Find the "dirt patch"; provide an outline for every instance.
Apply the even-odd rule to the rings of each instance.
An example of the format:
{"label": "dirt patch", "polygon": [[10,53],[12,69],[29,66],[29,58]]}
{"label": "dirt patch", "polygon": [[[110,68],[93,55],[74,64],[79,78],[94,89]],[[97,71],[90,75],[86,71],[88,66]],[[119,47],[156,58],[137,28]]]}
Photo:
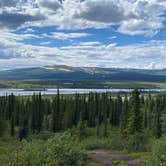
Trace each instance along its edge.
{"label": "dirt patch", "polygon": [[115,159],[124,161],[128,166],[141,166],[141,160],[140,159],[136,159],[134,160],[129,157],[122,154],[110,154],[111,159]]}
{"label": "dirt patch", "polygon": [[90,151],[88,155],[90,157],[88,158],[102,166],[112,166],[111,163],[110,153],[108,151],[104,151],[100,150],[101,151]]}
{"label": "dirt patch", "polygon": [[115,154],[108,152],[110,151],[100,150],[93,150],[95,151],[90,151],[88,154],[90,160],[92,160],[92,161],[97,163],[101,166],[113,166],[112,162],[110,161],[117,159],[115,160],[120,160],[124,162],[129,166],[141,166],[141,161],[140,159],[136,159],[134,160],[129,157],[126,156],[122,154]]}

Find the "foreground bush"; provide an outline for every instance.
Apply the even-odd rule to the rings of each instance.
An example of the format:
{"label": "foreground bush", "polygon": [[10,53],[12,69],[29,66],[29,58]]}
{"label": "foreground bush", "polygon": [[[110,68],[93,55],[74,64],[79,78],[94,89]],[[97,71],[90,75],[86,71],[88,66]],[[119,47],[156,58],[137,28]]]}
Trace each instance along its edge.
{"label": "foreground bush", "polygon": [[166,138],[163,138],[163,139],[156,141],[153,146],[152,151],[152,157],[150,163],[151,166],[166,166]]}
{"label": "foreground bush", "polygon": [[71,137],[70,134],[58,134],[53,137],[48,140],[49,141],[34,140],[30,142],[25,141],[25,140],[19,143],[19,142],[15,145],[15,149],[13,152],[9,149],[7,153],[2,157],[4,158],[0,158],[0,165],[3,166],[80,166],[84,165],[86,154],[84,150],[82,150],[82,147],[78,145],[74,138]]}
{"label": "foreground bush", "polygon": [[129,135],[127,139],[128,140],[123,141],[125,142],[124,146],[126,150],[131,151],[139,151],[144,152],[142,151],[147,151],[149,150],[149,146],[150,138],[148,134],[142,133],[137,133],[133,135]]}
{"label": "foreground bush", "polygon": [[69,135],[71,134],[62,134],[64,135],[54,137],[51,139],[49,139],[46,145],[47,152],[48,158],[51,158],[51,160],[55,158],[56,161],[58,166],[82,166],[84,163],[86,155],[85,151],[84,151],[82,146],[77,143],[74,138]]}

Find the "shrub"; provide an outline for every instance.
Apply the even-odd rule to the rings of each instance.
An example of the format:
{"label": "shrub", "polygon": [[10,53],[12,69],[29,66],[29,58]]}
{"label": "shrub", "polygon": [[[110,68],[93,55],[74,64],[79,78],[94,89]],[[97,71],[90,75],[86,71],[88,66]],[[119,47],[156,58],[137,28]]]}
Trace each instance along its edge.
{"label": "shrub", "polygon": [[124,161],[116,159],[113,159],[112,161],[112,165],[115,166],[127,166],[127,165]]}
{"label": "shrub", "polygon": [[149,148],[149,144],[150,140],[148,135],[144,133],[137,133],[133,135],[129,135],[126,141],[125,142],[124,147],[126,150],[133,151],[147,151]]}
{"label": "shrub", "polygon": [[49,156],[51,156],[56,159],[58,166],[82,166],[84,163],[86,156],[86,155],[85,151],[84,151],[82,146],[78,144],[75,140],[75,138],[71,137],[71,135],[66,133],[66,134],[54,136],[53,138],[49,139],[46,146],[47,154]]}
{"label": "shrub", "polygon": [[25,140],[21,142],[17,142],[17,144],[15,144],[15,149],[11,152],[9,148],[7,152],[3,157],[4,158],[0,158],[0,165],[5,166],[83,166],[85,161],[86,155],[85,151],[83,149],[70,134],[64,133],[66,134],[57,134],[51,138],[47,141],[39,140],[33,140],[29,142]]}
{"label": "shrub", "polygon": [[82,143],[85,148],[85,149],[89,150],[98,149],[109,149],[111,148],[111,144],[109,143],[111,143],[109,138],[102,138],[98,137],[100,138],[96,137],[90,137],[84,140],[83,141]]}
{"label": "shrub", "polygon": [[166,166],[166,138],[162,138],[164,139],[156,140],[158,141],[154,142],[152,149],[152,157],[150,163],[151,166]]}
{"label": "shrub", "polygon": [[96,163],[92,162],[89,162],[85,165],[88,166],[100,166]]}

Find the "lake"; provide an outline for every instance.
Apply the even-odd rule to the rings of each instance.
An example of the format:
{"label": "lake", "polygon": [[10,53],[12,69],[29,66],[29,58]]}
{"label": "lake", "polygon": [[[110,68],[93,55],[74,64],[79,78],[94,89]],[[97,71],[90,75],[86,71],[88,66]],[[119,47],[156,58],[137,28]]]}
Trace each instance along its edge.
{"label": "lake", "polygon": [[[40,90],[42,91],[38,90],[32,90],[16,89],[0,89],[0,96],[9,95],[13,93],[14,95],[19,96],[26,96],[35,94],[39,94],[41,91],[41,94],[49,95],[53,95],[57,93],[57,89],[52,89]],[[130,92],[133,90],[131,89],[60,89],[60,94],[73,94],[77,93],[82,94],[86,94],[90,92],[95,92],[99,93],[108,92],[116,93],[121,92]],[[166,92],[166,89],[141,89],[141,91],[146,92]]]}

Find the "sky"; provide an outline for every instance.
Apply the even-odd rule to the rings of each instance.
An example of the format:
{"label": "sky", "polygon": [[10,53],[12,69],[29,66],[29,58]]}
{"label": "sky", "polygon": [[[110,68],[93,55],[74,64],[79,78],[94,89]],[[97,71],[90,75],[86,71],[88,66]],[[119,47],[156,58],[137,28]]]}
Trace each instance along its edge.
{"label": "sky", "polygon": [[159,69],[166,68],[166,0],[0,0],[0,70],[31,67],[57,65],[64,65],[80,67],[96,67],[119,68]]}

